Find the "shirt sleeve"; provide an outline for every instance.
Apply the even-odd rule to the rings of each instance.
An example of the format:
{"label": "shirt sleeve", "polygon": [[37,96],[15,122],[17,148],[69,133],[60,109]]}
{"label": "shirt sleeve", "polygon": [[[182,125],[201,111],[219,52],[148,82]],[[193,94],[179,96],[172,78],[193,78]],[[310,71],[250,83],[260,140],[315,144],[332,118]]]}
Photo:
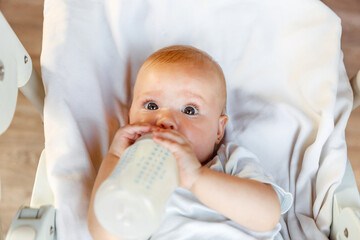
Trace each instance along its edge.
{"label": "shirt sleeve", "polygon": [[293,197],[291,193],[286,191],[275,183],[273,179],[270,175],[266,173],[264,169],[261,165],[257,157],[253,153],[246,149],[238,146],[234,144],[227,144],[221,146],[216,157],[210,162],[208,167],[214,170],[222,172],[242,178],[246,178],[269,184],[273,187],[279,198],[280,202],[281,210],[281,214],[285,213],[292,207]]}

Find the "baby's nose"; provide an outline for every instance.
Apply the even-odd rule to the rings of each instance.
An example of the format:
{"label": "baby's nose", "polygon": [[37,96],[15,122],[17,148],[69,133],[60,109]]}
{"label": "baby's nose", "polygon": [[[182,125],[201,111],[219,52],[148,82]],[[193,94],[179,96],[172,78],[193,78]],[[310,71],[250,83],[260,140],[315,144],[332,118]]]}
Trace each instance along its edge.
{"label": "baby's nose", "polygon": [[176,120],[170,115],[168,114],[160,116],[157,120],[156,125],[156,126],[165,129],[170,129],[177,130],[178,127],[177,126]]}
{"label": "baby's nose", "polygon": [[165,129],[175,129],[175,125],[170,122],[163,122],[159,124],[158,127]]}

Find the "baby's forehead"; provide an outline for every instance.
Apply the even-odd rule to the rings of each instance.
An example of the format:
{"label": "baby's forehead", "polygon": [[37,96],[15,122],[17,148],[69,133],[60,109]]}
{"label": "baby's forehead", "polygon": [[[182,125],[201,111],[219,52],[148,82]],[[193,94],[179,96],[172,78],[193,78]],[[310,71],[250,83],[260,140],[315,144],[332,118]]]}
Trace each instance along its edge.
{"label": "baby's forehead", "polygon": [[[187,78],[187,84],[191,83],[191,79],[195,83],[199,81],[203,84],[220,85],[224,84],[224,80],[222,74],[218,73],[216,68],[212,64],[208,63],[188,62],[183,61],[181,62],[162,63],[160,62],[147,65],[141,68],[136,81],[144,81],[145,78],[148,81],[157,81],[160,76],[166,75],[169,80],[174,79],[182,80]],[[181,82],[174,81],[173,84],[181,84]]]}

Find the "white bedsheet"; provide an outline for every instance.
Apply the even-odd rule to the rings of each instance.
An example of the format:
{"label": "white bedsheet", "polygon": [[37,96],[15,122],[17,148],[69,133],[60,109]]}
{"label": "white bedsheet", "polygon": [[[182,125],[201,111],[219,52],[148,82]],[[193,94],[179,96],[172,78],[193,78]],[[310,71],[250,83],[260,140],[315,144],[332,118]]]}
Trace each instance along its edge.
{"label": "white bedsheet", "polygon": [[318,0],[239,0],[205,1],[181,0],[154,1],[138,0],[45,0],[44,14],[43,47],[41,59],[42,75],[46,91],[44,116],[46,160],[49,181],[53,191],[57,213],[57,233],[60,240],[90,239],[86,224],[87,211],[90,195],[96,172],[116,130],[127,121],[127,112],[131,97],[131,89],[139,66],[148,55],[159,48],[173,44],[189,44],[208,52],[223,68],[228,84],[228,113],[230,121],[227,127],[226,140],[232,140],[248,148],[256,154],[279,185],[293,194],[295,198],[294,204],[282,221],[282,234],[285,239],[324,239],[329,233],[331,218],[332,195],[344,172],[347,158],[344,131],[351,110],[352,94],[343,64],[340,43],[341,28],[339,18]]}

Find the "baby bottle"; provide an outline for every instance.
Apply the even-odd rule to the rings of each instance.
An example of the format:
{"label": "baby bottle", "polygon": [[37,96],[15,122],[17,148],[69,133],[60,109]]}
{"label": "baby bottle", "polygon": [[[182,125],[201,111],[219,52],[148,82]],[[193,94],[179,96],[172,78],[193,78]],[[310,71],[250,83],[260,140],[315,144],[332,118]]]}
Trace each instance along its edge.
{"label": "baby bottle", "polygon": [[100,186],[96,194],[94,202],[94,208],[95,214],[100,224],[110,233],[124,240],[143,239],[147,239],[156,229],[159,225],[165,210],[165,206],[171,194],[178,185],[178,173],[176,161],[171,152],[167,149],[155,143],[152,139],[152,134],[146,134],[140,138],[132,145],[124,151],[117,165],[109,177]]}

